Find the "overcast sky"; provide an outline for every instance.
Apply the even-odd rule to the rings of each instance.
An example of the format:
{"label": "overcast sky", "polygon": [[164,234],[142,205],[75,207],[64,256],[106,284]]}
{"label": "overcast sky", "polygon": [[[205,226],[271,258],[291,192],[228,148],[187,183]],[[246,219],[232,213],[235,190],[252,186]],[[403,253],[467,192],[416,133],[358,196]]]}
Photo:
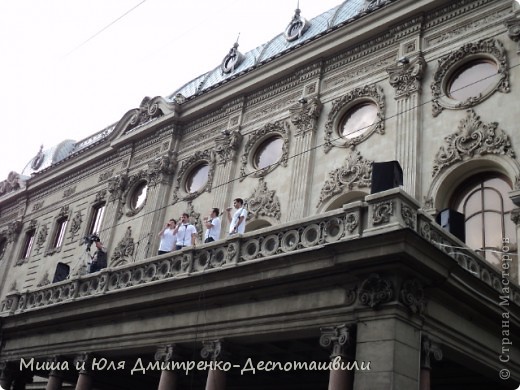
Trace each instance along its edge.
{"label": "overcast sky", "polygon": [[[21,173],[25,166],[36,155],[41,144],[46,149],[66,139],[79,141],[119,120],[128,110],[138,107],[144,96],[166,96],[190,80],[218,66],[240,33],[239,50],[245,52],[266,42],[285,29],[293,16],[298,0],[236,0],[222,1],[198,0],[18,0],[14,1],[0,0],[0,115],[2,128],[0,146],[0,181],[5,180],[10,171]],[[299,0],[302,16],[309,19],[340,4],[342,0]]]}

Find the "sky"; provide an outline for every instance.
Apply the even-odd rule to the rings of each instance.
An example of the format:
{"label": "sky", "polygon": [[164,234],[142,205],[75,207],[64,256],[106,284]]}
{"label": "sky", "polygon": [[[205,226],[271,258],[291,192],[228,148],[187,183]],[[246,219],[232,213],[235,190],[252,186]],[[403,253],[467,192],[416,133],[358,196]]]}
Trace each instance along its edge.
{"label": "sky", "polygon": [[[219,65],[239,35],[239,51],[244,53],[266,42],[284,30],[290,21],[298,4],[297,0],[230,0],[226,1],[194,0],[20,0],[13,1],[0,0],[0,112],[1,124],[0,159],[0,181],[4,181],[12,170],[20,174],[41,147],[47,149],[67,139],[79,141],[118,121],[128,111],[139,106],[143,97],[167,96],[189,81]],[[298,0],[302,15],[308,20],[340,4],[342,0]]]}

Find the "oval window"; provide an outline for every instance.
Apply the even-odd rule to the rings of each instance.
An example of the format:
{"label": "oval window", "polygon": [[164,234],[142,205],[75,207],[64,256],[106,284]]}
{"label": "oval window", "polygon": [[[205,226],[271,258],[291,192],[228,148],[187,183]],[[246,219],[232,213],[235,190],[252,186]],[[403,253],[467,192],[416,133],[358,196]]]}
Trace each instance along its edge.
{"label": "oval window", "polygon": [[199,191],[206,183],[208,179],[209,169],[209,165],[206,163],[199,165],[191,171],[187,179],[186,184],[186,188],[185,188],[188,193],[193,193]]}
{"label": "oval window", "polygon": [[358,104],[348,110],[341,120],[339,129],[340,135],[346,138],[351,139],[361,135],[373,125],[377,121],[378,108],[376,104],[371,102],[363,102],[365,103]]}
{"label": "oval window", "polygon": [[478,97],[492,85],[497,83],[498,69],[497,65],[494,61],[486,59],[478,59],[466,63],[457,70],[450,79],[448,86],[448,96],[459,101],[465,101],[472,97]]}
{"label": "oval window", "polygon": [[278,162],[281,158],[283,154],[283,149],[284,141],[282,137],[276,136],[277,137],[272,137],[264,141],[257,149],[254,155],[254,165],[256,169],[262,169],[267,167]]}
{"label": "oval window", "polygon": [[132,193],[130,201],[130,208],[134,210],[138,209],[143,206],[146,199],[148,186],[147,188],[147,182],[142,182],[137,185]]}

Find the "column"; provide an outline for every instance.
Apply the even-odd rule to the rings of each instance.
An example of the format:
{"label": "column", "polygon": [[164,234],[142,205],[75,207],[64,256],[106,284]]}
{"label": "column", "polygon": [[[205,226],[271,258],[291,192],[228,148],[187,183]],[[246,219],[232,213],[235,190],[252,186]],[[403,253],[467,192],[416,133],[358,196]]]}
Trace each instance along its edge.
{"label": "column", "polygon": [[318,96],[310,98],[301,98],[298,106],[290,108],[291,117],[291,121],[297,130],[293,139],[295,143],[293,157],[293,170],[291,176],[291,181],[289,197],[289,211],[285,218],[290,221],[302,218],[308,215],[309,209],[312,181],[311,183],[312,176],[311,171],[314,165],[314,156],[315,136],[317,125],[317,121],[321,112],[322,106]]}
{"label": "column", "polygon": [[13,363],[2,361],[4,362],[0,362],[0,386],[4,389],[10,389],[11,384],[12,384],[14,378],[13,377],[15,372],[14,365]]}
{"label": "column", "polygon": [[62,374],[58,371],[56,370],[52,370],[49,374],[49,376],[48,381],[46,386],[46,390],[61,390],[62,388],[62,384],[63,378]]}
{"label": "column", "polygon": [[79,368],[79,372],[75,390],[92,390],[93,378],[91,371],[89,370],[91,362],[91,358],[90,354],[84,353],[74,358],[74,366]]}
{"label": "column", "polygon": [[420,178],[419,174],[420,170],[418,156],[420,152],[420,114],[421,110],[420,103],[421,80],[426,67],[426,63],[420,53],[415,58],[411,59],[405,56],[398,61],[396,66],[387,69],[390,84],[394,87],[396,92],[395,99],[397,102],[396,125],[397,134],[396,141],[396,159],[400,164],[403,170],[403,186],[406,192],[416,199],[420,193]]}
{"label": "column", "polygon": [[370,363],[370,370],[358,370],[355,374],[353,390],[384,390],[388,389],[415,390],[419,389],[420,357],[420,320],[411,322],[401,318],[399,310],[383,310],[379,308],[377,312],[370,310],[360,314],[356,331],[356,361],[358,365]]}
{"label": "column", "polygon": [[[208,359],[213,362],[220,361],[224,360],[226,355],[222,350],[222,342],[219,340],[214,340],[216,341],[203,342],[203,347],[201,351],[201,355],[204,359]],[[226,386],[226,372],[218,369],[209,369],[208,374],[205,390],[225,390]]]}
{"label": "column", "polygon": [[[330,356],[331,362],[335,362],[346,365],[348,362],[353,360],[353,352],[351,347],[354,345],[352,341],[353,340],[354,328],[345,324],[333,327],[326,327],[320,328],[321,334],[320,341],[320,345],[324,347],[332,347],[332,352]],[[354,372],[350,370],[335,369],[331,368],[329,376],[329,381],[328,390],[352,390],[353,386]]]}
{"label": "column", "polygon": [[431,386],[431,357],[438,361],[442,359],[442,351],[439,345],[435,342],[433,342],[429,336],[423,336],[422,339],[421,362],[420,383],[420,390],[430,390]]}
{"label": "column", "polygon": [[[178,348],[174,345],[167,345],[158,348],[155,354],[155,360],[161,362],[164,366],[168,366],[175,361],[179,361],[180,358],[178,352]],[[158,386],[158,390],[177,390],[177,377],[178,375],[176,371],[168,369],[162,369],[161,374]]]}

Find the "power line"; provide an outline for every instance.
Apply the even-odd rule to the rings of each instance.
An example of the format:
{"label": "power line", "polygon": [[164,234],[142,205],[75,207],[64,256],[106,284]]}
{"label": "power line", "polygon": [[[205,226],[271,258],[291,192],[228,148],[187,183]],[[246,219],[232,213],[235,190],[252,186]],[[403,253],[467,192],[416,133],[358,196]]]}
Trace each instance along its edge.
{"label": "power line", "polygon": [[97,32],[82,43],[72,50],[65,55],[67,56],[71,54],[86,44],[104,31],[106,30],[113,25],[126,16],[141,5],[146,2],[146,0],[142,0],[142,1],[130,9],[114,20]]}

